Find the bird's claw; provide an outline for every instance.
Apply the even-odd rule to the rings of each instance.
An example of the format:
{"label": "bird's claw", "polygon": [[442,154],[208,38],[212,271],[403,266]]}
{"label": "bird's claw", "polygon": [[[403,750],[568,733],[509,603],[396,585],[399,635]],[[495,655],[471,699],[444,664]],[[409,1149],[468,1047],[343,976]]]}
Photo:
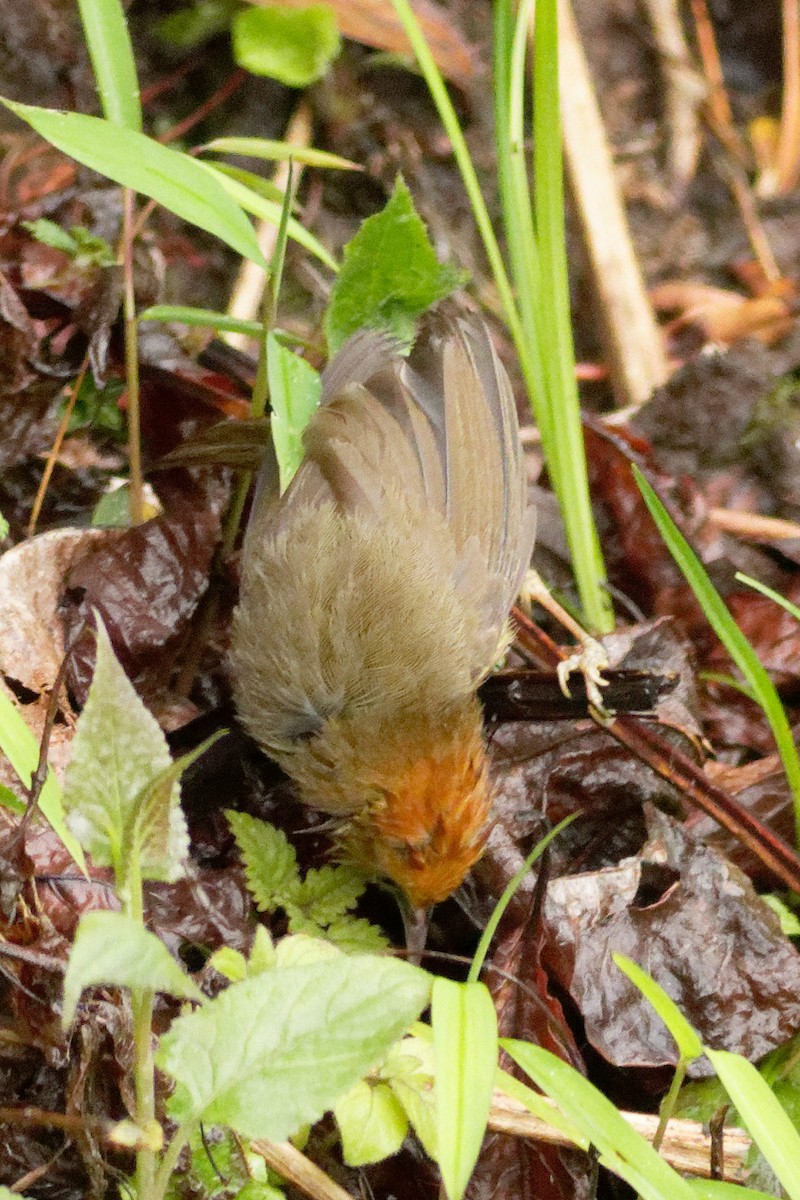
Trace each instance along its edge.
{"label": "bird's claw", "polygon": [[562,692],[566,697],[570,696],[568,681],[570,675],[578,671],[583,675],[589,704],[601,713],[605,713],[600,689],[608,685],[608,680],[603,678],[602,671],[608,667],[608,657],[605,647],[598,641],[587,636],[578,650],[560,663],[557,668],[557,678]]}

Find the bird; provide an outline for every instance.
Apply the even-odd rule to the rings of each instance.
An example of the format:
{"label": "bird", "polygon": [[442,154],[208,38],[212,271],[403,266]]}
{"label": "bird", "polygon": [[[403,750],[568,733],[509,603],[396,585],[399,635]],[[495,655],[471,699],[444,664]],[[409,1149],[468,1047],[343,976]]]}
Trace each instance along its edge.
{"label": "bird", "polygon": [[304,459],[283,495],[278,494],[275,465],[265,466],[243,542],[240,597],[232,622],[231,653],[234,700],[241,725],[293,781],[300,800],[331,817],[338,856],[374,878],[390,881],[405,900],[408,928],[419,927],[431,907],[454,893],[483,852],[491,820],[492,792],[478,688],[510,643],[508,616],[530,562],[534,533],[512,388],[483,321],[451,301],[426,313],[410,353],[387,333],[365,328],[350,336],[323,372],[321,401],[304,432]]}

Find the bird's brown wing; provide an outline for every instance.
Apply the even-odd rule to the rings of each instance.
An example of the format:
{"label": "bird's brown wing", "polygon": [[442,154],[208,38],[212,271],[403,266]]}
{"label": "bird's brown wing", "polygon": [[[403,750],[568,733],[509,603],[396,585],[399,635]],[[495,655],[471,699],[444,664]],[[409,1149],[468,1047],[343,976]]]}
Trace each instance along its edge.
{"label": "bird's brown wing", "polygon": [[306,456],[285,496],[278,502],[266,487],[252,518],[248,538],[262,539],[291,528],[295,512],[333,501],[341,513],[382,522],[395,519],[399,502],[411,518],[412,536],[424,535],[425,514],[445,519],[453,541],[456,564],[452,579],[464,602],[476,610],[480,632],[476,642],[476,676],[489,670],[511,605],[530,558],[534,525],[526,509],[526,490],[513,393],[483,322],[447,306],[426,316],[410,357],[403,358],[396,343],[384,334],[363,330],[348,340],[323,374],[323,401],[304,434]]}

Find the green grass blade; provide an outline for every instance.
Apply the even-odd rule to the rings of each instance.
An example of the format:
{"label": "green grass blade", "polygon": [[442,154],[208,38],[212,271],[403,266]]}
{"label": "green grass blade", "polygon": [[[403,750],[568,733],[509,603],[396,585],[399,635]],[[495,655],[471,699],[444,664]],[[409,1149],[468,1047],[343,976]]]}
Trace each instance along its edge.
{"label": "green grass blade", "polygon": [[[245,211],[279,227],[282,217],[283,205],[265,198],[230,175],[222,167],[198,160],[191,160],[217,180],[228,195]],[[334,273],[338,273],[339,265],[318,239],[301,225],[295,218],[288,217],[288,235],[307,250]]]}
{"label": "green grass blade", "polygon": [[510,880],[497,903],[483,932],[473,958],[468,977],[471,982],[478,980],[490,945],[501,919],[517,889],[534,864],[541,856],[553,840],[581,814],[576,811],[564,818],[543,837],[537,843],[526,858],[522,866]]}
{"label": "green grass blade", "polygon": [[135,59],[124,11],[119,0],[77,0],[87,45],[104,114],[109,121],[138,132],[142,131],[142,113]]}
{"label": "green grass blade", "polygon": [[256,339],[261,335],[262,327],[261,322],[232,317],[226,314],[189,306],[173,305],[155,305],[139,313],[138,321],[176,322],[190,326],[213,328],[218,332],[241,333]]}
{"label": "green grass blade", "polygon": [[202,152],[227,153],[271,161],[284,161],[290,158],[296,162],[311,167],[363,172],[364,166],[332,153],[311,147],[295,146],[285,142],[255,137],[234,136],[215,139],[201,147]]}
{"label": "green grass blade", "polygon": [[656,493],[638,469],[633,466],[635,478],[650,513],[666,545],[697,599],[709,623],[747,682],[753,696],[762,708],[769,722],[793,796],[797,839],[800,843],[800,759],[786,714],[774,685],[751,645],[736,623],[724,602],[714,587],[698,557],[680,532]]}
{"label": "green grass blade", "polygon": [[540,334],[549,395],[548,404],[552,433],[552,446],[545,445],[551,476],[567,532],[577,584],[586,619],[594,631],[607,632],[613,628],[614,618],[610,596],[604,587],[605,571],[591,506],[575,370],[565,238],[563,170],[559,97],[557,0],[536,0],[533,100],[534,167],[534,213],[539,259],[539,286],[537,294],[537,324]]}
{"label": "green grass blade", "polygon": [[570,1065],[542,1048],[512,1039],[501,1039],[500,1044],[544,1092],[555,1100],[561,1110],[600,1152],[600,1161],[636,1189],[642,1200],[690,1200],[691,1194],[688,1185],[673,1168],[668,1165],[642,1136],[632,1128],[610,1100]]}
{"label": "green grass blade", "polygon": [[455,157],[501,300],[505,317],[513,338],[526,378],[534,378],[530,349],[524,336],[512,289],[492,223],[458,118],[441,75],[415,15],[408,0],[390,0],[410,42],[445,130],[450,139]]}
{"label": "green grass blade", "polygon": [[676,1043],[681,1057],[690,1061],[703,1055],[703,1047],[698,1035],[683,1015],[673,1000],[657,982],[633,960],[621,953],[613,953],[612,958],[619,969],[625,974],[648,1001],[666,1026]]}
{"label": "green grass blade", "polygon": [[706,1048],[705,1052],[737,1110],[740,1119],[769,1164],[791,1200],[800,1200],[800,1136],[788,1114],[755,1066],[740,1055]]}
{"label": "green grass blade", "polygon": [[797,620],[800,621],[800,608],[771,588],[757,580],[737,571],[735,578],[776,603],[780,606]]}

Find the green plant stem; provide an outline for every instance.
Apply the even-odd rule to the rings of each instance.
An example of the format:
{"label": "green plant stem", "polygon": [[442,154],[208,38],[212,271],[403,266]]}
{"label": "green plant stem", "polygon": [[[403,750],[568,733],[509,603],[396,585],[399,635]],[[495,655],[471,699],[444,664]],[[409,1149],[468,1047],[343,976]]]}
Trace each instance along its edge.
{"label": "green plant stem", "polygon": [[[152,1028],[154,993],[149,989],[132,989],[131,999],[132,1007],[134,1051],[134,1082],[136,1106],[136,1125],[148,1134],[155,1120],[155,1073],[152,1042]],[[154,1152],[148,1148],[137,1151],[136,1163],[137,1200],[153,1200],[156,1160]]]}
{"label": "green plant stem", "polygon": [[189,1141],[190,1131],[187,1126],[179,1126],[168,1145],[162,1157],[155,1175],[150,1200],[161,1200],[165,1194],[172,1175],[177,1166],[182,1150]]}
{"label": "green plant stem", "polygon": [[679,1094],[685,1080],[688,1064],[688,1060],[682,1055],[678,1062],[667,1094],[661,1106],[658,1125],[651,1144],[656,1151],[660,1149],[668,1124],[674,1114]]}
{"label": "green plant stem", "polygon": [[527,857],[522,866],[509,882],[495,908],[484,930],[475,953],[466,982],[477,982],[481,973],[489,947],[502,917],[517,889],[533,865],[557,836],[581,814],[576,811],[563,819],[539,841]]}
{"label": "green plant stem", "polygon": [[121,253],[124,281],[124,292],[123,307],[126,373],[128,446],[130,479],[129,494],[130,519],[132,525],[141,524],[144,519],[143,492],[143,479],[141,457],[140,404],[138,351],[138,326],[136,315],[133,268],[133,242],[134,192],[126,187],[123,191],[123,226],[121,244]]}
{"label": "green plant stem", "polygon": [[[148,1135],[155,1121],[155,1071],[152,1040],[152,1028],[154,991],[144,988],[131,988],[131,997],[134,1055],[135,1122]],[[116,871],[116,892],[123,900],[123,908],[126,914],[144,925],[144,902],[141,869],[141,847],[136,843],[131,849],[125,867]],[[153,1200],[156,1157],[152,1149],[141,1149],[136,1154],[136,1172],[137,1200]]]}
{"label": "green plant stem", "polygon": [[536,239],[539,255],[538,317],[544,366],[547,377],[548,403],[553,436],[552,459],[556,465],[553,480],[566,530],[579,592],[589,627],[598,632],[610,632],[615,624],[610,595],[604,587],[605,571],[592,511],[575,369],[565,237],[563,168],[559,92],[557,0],[536,0],[536,36],[533,73],[534,197]]}

